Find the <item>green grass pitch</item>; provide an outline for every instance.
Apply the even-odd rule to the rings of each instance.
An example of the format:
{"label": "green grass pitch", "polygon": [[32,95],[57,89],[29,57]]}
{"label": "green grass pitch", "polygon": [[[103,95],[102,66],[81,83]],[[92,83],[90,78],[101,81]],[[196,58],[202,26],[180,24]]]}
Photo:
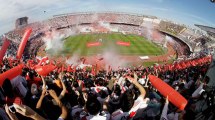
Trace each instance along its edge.
{"label": "green grass pitch", "polygon": [[[105,52],[106,51],[113,51],[121,55],[139,55],[143,56],[152,55],[161,55],[165,53],[163,49],[159,46],[149,41],[145,38],[143,36],[133,35],[127,34],[129,35],[125,35],[121,33],[100,33],[96,34],[82,34],[74,36],[71,36],[65,39],[64,42],[64,50],[61,52],[66,55],[71,55],[75,53],[78,54],[85,56],[101,54]],[[102,40],[102,44],[101,46],[87,47],[87,43],[90,42],[98,42],[101,38]],[[130,42],[130,46],[122,46],[116,45],[117,40],[118,41]]]}

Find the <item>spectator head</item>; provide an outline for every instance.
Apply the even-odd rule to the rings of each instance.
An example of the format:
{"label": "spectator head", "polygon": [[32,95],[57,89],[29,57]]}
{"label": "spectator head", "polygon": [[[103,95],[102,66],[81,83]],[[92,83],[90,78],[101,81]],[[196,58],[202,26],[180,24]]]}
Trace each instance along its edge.
{"label": "spectator head", "polygon": [[10,98],[14,97],[13,92],[12,88],[13,90],[11,83],[9,79],[5,79],[3,83],[2,87],[4,91],[5,96],[6,96]]}
{"label": "spectator head", "polygon": [[34,95],[38,94],[38,92],[37,85],[33,83],[31,86],[31,91],[32,95]]}
{"label": "spectator head", "polygon": [[79,87],[79,85],[77,81],[74,81],[73,84],[74,87],[77,88]]}
{"label": "spectator head", "polygon": [[27,73],[27,69],[25,67],[22,71],[21,76],[25,77]]}
{"label": "spectator head", "polygon": [[30,73],[28,74],[30,79],[33,80],[34,78],[34,73],[32,71],[27,73]]}
{"label": "spectator head", "polygon": [[132,90],[127,90],[122,96],[120,101],[121,105],[121,108],[123,112],[128,112],[132,107],[134,103],[134,94]]}
{"label": "spectator head", "polygon": [[115,85],[115,89],[114,93],[118,96],[120,96],[121,92],[120,86],[117,84]]}
{"label": "spectator head", "polygon": [[204,80],[204,83],[207,84],[210,82],[210,79],[207,75]]}
{"label": "spectator head", "polygon": [[86,103],[86,108],[89,113],[89,114],[93,115],[97,115],[101,109],[101,105],[100,103],[97,99],[93,98],[90,98],[92,99],[88,99]]}
{"label": "spectator head", "polygon": [[99,93],[101,97],[102,99],[103,97],[103,99],[107,97],[107,93],[103,90],[102,89]]}

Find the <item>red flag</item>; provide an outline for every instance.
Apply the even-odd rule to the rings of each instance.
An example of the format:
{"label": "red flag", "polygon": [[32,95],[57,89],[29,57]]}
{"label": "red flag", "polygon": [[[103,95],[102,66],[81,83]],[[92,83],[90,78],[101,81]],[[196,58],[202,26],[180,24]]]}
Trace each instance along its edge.
{"label": "red flag", "polygon": [[88,67],[84,66],[83,71],[86,72],[86,68]]}
{"label": "red flag", "polygon": [[46,56],[42,58],[38,64],[39,66],[46,62],[49,58]]}
{"label": "red flag", "polygon": [[175,69],[181,70],[182,68],[182,66],[178,63],[177,62]]}
{"label": "red flag", "polygon": [[63,64],[61,69],[62,69],[61,73],[62,72],[66,69],[65,68]]}
{"label": "red flag", "polygon": [[185,63],[187,67],[190,67],[191,66],[190,61],[186,61]]}
{"label": "red flag", "polygon": [[193,60],[190,62],[192,66],[196,66],[197,62],[196,64],[195,60]]}
{"label": "red flag", "polygon": [[52,65],[46,65],[44,66],[39,66],[34,70],[40,75],[45,76],[49,74],[49,73],[55,69],[56,69],[56,66]]}
{"label": "red flag", "polygon": [[164,67],[164,71],[168,71],[169,69],[169,65],[165,64]]}
{"label": "red flag", "polygon": [[72,72],[71,66],[69,65],[68,64],[67,71],[68,72]]}
{"label": "red flag", "polygon": [[75,66],[74,67],[74,71],[72,72],[76,73],[76,69],[77,65]]}
{"label": "red flag", "polygon": [[171,72],[173,69],[173,65],[171,63],[168,67],[170,68],[168,68]]}
{"label": "red flag", "polygon": [[187,67],[185,63],[183,62],[182,61],[181,65],[183,69],[186,69]]}
{"label": "red flag", "polygon": [[205,58],[202,58],[202,62],[205,63],[207,62],[207,57],[203,57]]}
{"label": "red flag", "polygon": [[93,64],[92,67],[91,74],[95,76],[96,74],[95,70],[95,66]]}
{"label": "red flag", "polygon": [[57,72],[59,73],[62,72],[62,67],[58,68]]}
{"label": "red flag", "polygon": [[162,70],[160,65],[159,64],[156,68],[160,71]]}

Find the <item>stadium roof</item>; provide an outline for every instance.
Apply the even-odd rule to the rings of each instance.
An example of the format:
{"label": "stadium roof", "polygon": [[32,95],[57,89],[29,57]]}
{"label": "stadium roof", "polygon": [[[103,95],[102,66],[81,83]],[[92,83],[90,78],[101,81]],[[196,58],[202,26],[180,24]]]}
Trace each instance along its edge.
{"label": "stadium roof", "polygon": [[211,34],[215,34],[215,28],[207,26],[201,25],[194,24],[196,25],[194,26],[196,26],[210,34],[213,33]]}

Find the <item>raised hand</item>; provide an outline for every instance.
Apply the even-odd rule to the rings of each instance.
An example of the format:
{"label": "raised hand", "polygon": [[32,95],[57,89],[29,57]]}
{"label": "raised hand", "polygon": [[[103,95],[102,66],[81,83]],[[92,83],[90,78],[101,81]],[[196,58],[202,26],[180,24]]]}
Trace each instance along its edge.
{"label": "raised hand", "polygon": [[53,90],[49,90],[49,93],[52,98],[54,98],[54,99],[60,107],[61,105],[62,107],[62,104],[55,91]]}
{"label": "raised hand", "polygon": [[55,91],[53,90],[49,90],[48,93],[49,91],[50,96],[54,97],[53,98],[57,97],[57,95]]}
{"label": "raised hand", "polygon": [[48,91],[45,89],[43,89],[41,96],[46,97],[44,96],[48,95]]}
{"label": "raised hand", "polygon": [[165,103],[166,101],[167,105],[169,102],[168,97],[167,95]]}
{"label": "raised hand", "polygon": [[134,78],[133,78],[130,76],[125,77],[132,83],[134,84],[138,82],[137,81],[138,78],[135,72],[134,74]]}

